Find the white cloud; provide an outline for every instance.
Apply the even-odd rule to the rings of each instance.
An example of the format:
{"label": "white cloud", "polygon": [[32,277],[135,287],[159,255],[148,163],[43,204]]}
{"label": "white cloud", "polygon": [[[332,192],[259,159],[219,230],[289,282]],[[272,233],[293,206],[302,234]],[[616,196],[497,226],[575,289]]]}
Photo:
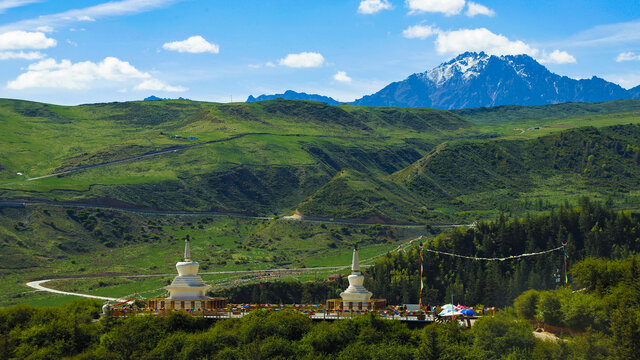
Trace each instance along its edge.
{"label": "white cloud", "polygon": [[284,66],[296,68],[304,68],[317,67],[321,66],[324,62],[324,57],[320,53],[312,52],[303,52],[296,54],[289,54],[284,58],[280,59],[279,64]]}
{"label": "white cloud", "polygon": [[438,12],[443,13],[448,16],[459,14],[465,5],[465,0],[406,0],[405,5],[407,7],[410,9],[409,14],[415,14],[427,12]]}
{"label": "white cloud", "polygon": [[185,40],[181,41],[169,42],[162,45],[163,49],[173,51],[192,53],[202,53],[207,52],[215,54],[219,53],[219,46],[216,44],[207,42],[201,35],[195,35],[197,36],[192,36]]}
{"label": "white cloud", "polygon": [[632,61],[636,60],[640,61],[640,55],[638,55],[633,52],[623,52],[618,55],[615,62]]}
{"label": "white cloud", "polygon": [[75,89],[84,89],[89,88],[91,84],[97,81],[110,81],[121,82],[133,79],[150,79],[151,77],[148,73],[140,71],[126,61],[122,61],[114,57],[106,57],[103,61],[96,63],[89,61],[74,63],[68,60],[63,60],[59,62],[51,58],[29,65],[26,72],[21,74],[14,80],[8,82],[7,87],[11,89],[44,88]]}
{"label": "white cloud", "polygon": [[347,83],[351,83],[352,79],[347,75],[345,71],[338,71],[337,73],[333,75],[333,79],[340,82]]}
{"label": "white cloud", "polygon": [[5,31],[15,29],[35,29],[42,26],[49,26],[49,27],[81,21],[86,21],[87,18],[98,19],[102,17],[113,16],[131,15],[152,10],[170,5],[181,0],[122,0],[120,1],[111,1],[96,5],[80,9],[72,9],[59,13],[39,16],[35,18],[23,20],[0,26],[0,31]]}
{"label": "white cloud", "polygon": [[66,42],[70,45],[74,47],[77,47],[78,45],[77,43],[69,39],[67,39]]}
{"label": "white cloud", "polygon": [[441,31],[437,28],[432,26],[424,25],[415,25],[403,30],[403,37],[411,39],[416,38],[421,39],[425,39]]}
{"label": "white cloud", "polygon": [[466,51],[473,51],[478,52],[483,51],[491,55],[507,55],[528,54],[535,57],[538,53],[538,50],[519,40],[514,41],[510,40],[504,35],[496,34],[485,28],[478,28],[476,29],[463,29],[452,31],[443,31],[439,32],[435,42],[437,52],[441,54],[459,54]]}
{"label": "white cloud", "polygon": [[8,9],[24,6],[33,3],[40,2],[43,0],[0,0],[0,13],[3,13]]}
{"label": "white cloud", "polygon": [[80,15],[82,16],[78,16],[77,19],[79,21],[85,21],[94,22],[96,21],[95,18],[93,18],[87,15]]}
{"label": "white cloud", "polygon": [[[467,51],[478,52],[483,51],[488,54],[497,56],[526,54],[537,59],[540,63],[555,64],[577,63],[576,58],[567,52],[556,49],[552,52],[541,51],[520,40],[511,40],[505,36],[500,34],[496,34],[485,28],[478,28],[476,29],[462,29],[451,31],[445,31],[433,30],[438,35],[435,41],[436,50],[440,54],[456,55]],[[541,53],[540,57],[536,56]]]}
{"label": "white cloud", "polygon": [[50,26],[39,26],[35,29],[38,31],[48,33],[52,32],[55,30]]}
{"label": "white cloud", "polygon": [[10,31],[0,34],[0,50],[9,50],[32,49],[43,49],[55,46],[57,43],[55,39],[49,38],[42,32],[31,32],[21,31]]}
{"label": "white cloud", "polygon": [[491,17],[495,15],[495,11],[483,5],[473,2],[469,1],[467,5],[467,9],[466,14],[469,17],[473,17],[477,15],[485,15]]}
{"label": "white cloud", "polygon": [[35,60],[43,58],[45,55],[37,51],[24,52],[22,51],[18,52],[10,51],[0,51],[0,60],[20,59],[29,60]]}
{"label": "white cloud", "polygon": [[177,92],[182,92],[188,90],[188,89],[181,86],[172,86],[168,85],[157,79],[151,79],[145,80],[136,86],[135,85],[134,90],[147,90],[156,91]]}
{"label": "white cloud", "polygon": [[388,10],[392,9],[392,5],[390,4],[388,0],[362,0],[359,5],[358,9],[358,13],[363,14],[373,14],[383,10]]}
{"label": "white cloud", "polygon": [[248,67],[254,69],[258,69],[264,67],[274,67],[276,66],[273,62],[269,61],[263,64],[261,63],[253,64],[249,64]]}
{"label": "white cloud", "polygon": [[537,60],[541,63],[564,64],[571,63],[575,63],[577,62],[574,56],[571,55],[565,51],[561,51],[556,49],[548,55],[544,50],[542,56]]}

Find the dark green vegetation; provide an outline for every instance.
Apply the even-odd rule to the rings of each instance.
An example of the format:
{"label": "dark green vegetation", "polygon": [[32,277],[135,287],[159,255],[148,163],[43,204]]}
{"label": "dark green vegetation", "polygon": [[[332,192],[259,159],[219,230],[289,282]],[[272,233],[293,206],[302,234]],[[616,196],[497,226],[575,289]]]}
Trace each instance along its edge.
{"label": "dark green vegetation", "polygon": [[345,277],[339,277],[333,281],[321,280],[303,282],[297,281],[283,281],[265,282],[234,287],[221,290],[214,290],[209,293],[213,296],[220,296],[228,298],[229,303],[239,304],[243,303],[260,304],[270,303],[273,304],[326,304],[326,299],[340,298],[339,294],[345,290],[349,285]]}
{"label": "dark green vegetation", "polygon": [[[636,255],[620,260],[611,260],[588,258],[572,266],[571,273],[576,287],[582,287],[580,292],[571,292],[566,290],[544,291],[529,290],[518,297],[514,304],[519,318],[534,320],[557,327],[564,333],[582,335],[572,340],[584,347],[589,359],[615,358],[620,359],[636,359],[640,350],[640,285],[637,280],[640,273],[640,258]],[[562,348],[557,345],[549,346],[549,350],[558,353]]]}
{"label": "dark green vegetation", "polygon": [[[556,254],[540,257],[488,264],[486,270],[471,260],[431,256],[426,259],[427,301],[438,291],[443,279],[449,278],[460,302],[470,304],[475,300],[507,305],[509,297],[515,297],[515,312],[508,309],[495,316],[479,319],[469,331],[454,324],[430,325],[422,329],[408,329],[403,323],[365,316],[351,320],[314,323],[304,315],[291,312],[255,312],[242,319],[211,321],[177,312],[167,317],[139,316],[93,322],[101,304],[90,301],[78,301],[59,307],[36,308],[22,305],[0,310],[0,359],[54,359],[66,357],[82,359],[244,359],[248,358],[373,359],[631,359],[636,357],[640,347],[640,260],[637,255],[627,255],[637,250],[640,227],[638,218],[583,199],[580,209],[558,211],[547,215],[511,221],[500,218],[497,222],[479,224],[476,228],[452,233],[447,242],[442,237],[427,246],[452,252],[488,256],[539,250],[556,245],[560,238],[568,238],[571,263],[570,286],[582,289],[579,293],[561,289],[549,291],[528,290],[517,297],[518,283],[523,282],[522,288],[554,288],[553,276],[543,276],[547,267],[553,268],[560,262]],[[401,300],[415,301],[417,250],[383,258],[368,273],[371,280],[365,285],[377,294],[399,295]],[[234,289],[229,294],[237,299],[257,295],[259,301],[272,302],[277,296],[282,300],[314,300],[345,285],[343,279],[331,284],[319,283],[264,284]],[[567,336],[558,342],[538,339],[533,335],[534,323]],[[468,284],[467,279],[477,273],[485,275]],[[604,260],[592,256],[616,257],[620,260]]]}
{"label": "dark green vegetation", "polygon": [[[640,251],[640,217],[635,214],[614,211],[601,203],[593,203],[584,197],[579,208],[569,209],[560,208],[547,214],[509,220],[502,216],[494,222],[480,222],[474,228],[457,230],[447,234],[442,234],[426,244],[427,248],[463,255],[490,258],[537,252],[561,246],[562,239],[566,239],[569,266],[588,257],[623,258]],[[507,306],[516,296],[529,289],[552,289],[561,285],[555,278],[556,271],[560,271],[560,280],[564,280],[562,251],[556,251],[548,254],[506,261],[476,261],[425,252],[423,304],[439,304],[443,301],[450,302],[452,292],[455,302],[468,305]],[[385,256],[367,271],[370,275],[365,282],[365,286],[380,298],[386,298],[391,304],[416,303],[418,299],[420,259],[418,250],[415,246],[411,251]],[[583,287],[579,280],[573,288]],[[573,276],[569,276],[570,285],[574,281]]]}
{"label": "dark green vegetation", "polygon": [[391,176],[393,180],[404,183],[411,192],[435,207],[445,207],[453,204],[460,208],[470,210],[484,210],[500,209],[505,211],[522,210],[534,210],[540,201],[553,201],[556,205],[567,199],[575,200],[578,194],[592,192],[602,194],[633,207],[636,200],[635,192],[640,186],[640,125],[618,125],[599,129],[590,127],[569,130],[528,140],[498,140],[487,142],[461,141],[440,146],[433,152],[411,166]]}
{"label": "dark green vegetation", "polygon": [[[640,215],[614,211],[605,204],[592,202],[587,198],[583,198],[580,207],[570,209],[560,208],[547,214],[509,220],[503,215],[493,222],[481,222],[472,228],[457,230],[439,235],[432,240],[425,238],[425,248],[468,256],[491,258],[537,252],[560,247],[563,239],[567,239],[568,263],[570,267],[583,259],[593,257],[623,259],[640,251]],[[424,288],[422,298],[424,304],[439,305],[444,302],[450,303],[452,293],[454,302],[465,305],[508,306],[519,295],[529,289],[545,290],[559,288],[564,284],[563,251],[556,251],[543,255],[503,261],[479,261],[424,252]],[[420,283],[420,257],[417,242],[407,251],[387,254],[366,270],[365,287],[374,293],[374,297],[387,299],[390,304],[418,303]],[[302,297],[318,302],[337,296],[338,289],[345,289],[344,279],[334,282],[274,284],[258,284],[241,287],[216,294],[228,296],[238,303],[262,303],[301,302]],[[585,286],[585,281],[576,274],[569,274],[569,284],[578,289]],[[573,270],[584,273],[582,264]]]}
{"label": "dark green vegetation", "polygon": [[[454,323],[433,324],[420,329],[409,329],[402,322],[385,320],[369,315],[353,319],[330,322],[314,322],[302,314],[286,311],[276,312],[256,311],[241,319],[212,321],[178,312],[165,317],[137,316],[93,322],[99,310],[99,304],[91,301],[77,301],[61,307],[36,308],[22,305],[0,310],[0,359],[213,359],[493,359],[631,359],[637,356],[639,337],[638,314],[616,307],[629,300],[638,301],[638,289],[620,286],[630,278],[625,279],[593,294],[563,294],[562,300],[581,305],[580,311],[589,311],[591,305],[613,310],[611,317],[604,316],[598,326],[558,341],[537,339],[533,334],[534,326],[526,319],[533,317],[551,321],[549,313],[558,313],[564,319],[578,321],[566,332],[578,330],[593,318],[580,319],[573,306],[567,313],[564,304],[558,305],[554,302],[557,292],[542,292],[531,305],[532,316],[521,313],[521,298],[531,297],[531,292],[522,295],[516,302],[520,320],[510,311],[477,320],[469,331]],[[625,294],[624,300],[606,301],[613,294],[603,295],[612,291]],[[605,281],[610,274],[598,272],[595,282]],[[626,276],[639,269],[628,266],[633,260],[625,263]],[[607,268],[621,265],[602,261],[597,266]],[[590,264],[573,273],[578,277],[582,270],[588,270]],[[598,316],[602,310],[598,308],[593,313]]]}

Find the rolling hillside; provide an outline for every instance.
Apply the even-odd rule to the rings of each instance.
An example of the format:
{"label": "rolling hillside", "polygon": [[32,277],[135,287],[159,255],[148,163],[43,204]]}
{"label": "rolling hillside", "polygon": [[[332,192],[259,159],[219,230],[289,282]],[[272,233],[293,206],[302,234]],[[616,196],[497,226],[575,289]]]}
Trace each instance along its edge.
{"label": "rolling hillside", "polygon": [[[0,207],[0,273],[4,279],[0,292],[13,294],[0,303],[50,303],[51,295],[22,295],[26,279],[121,273],[171,273],[185,235],[193,237],[203,270],[259,269],[286,266],[333,266],[349,262],[349,248],[357,243],[367,257],[392,249],[408,237],[441,231],[429,225],[469,223],[498,216],[501,211],[516,214],[549,210],[560,204],[576,204],[583,195],[607,201],[618,209],[637,209],[640,192],[640,121],[635,100],[593,104],[565,104],[537,107],[504,107],[463,110],[457,113],[420,108],[375,108],[278,99],[256,103],[218,104],[181,100],[81,105],[68,107],[14,100],[0,100],[0,126],[4,138],[0,143],[0,206],[2,201],[29,200],[47,201],[49,205],[29,205],[25,208]],[[161,280],[115,283],[88,280],[95,294],[122,293],[159,288]],[[321,222],[217,216],[209,214],[183,215],[182,211],[211,211],[272,217],[294,213],[315,218]],[[110,207],[169,211],[165,214],[121,211]],[[91,204],[108,207],[102,209],[74,207],[60,203]]]}
{"label": "rolling hillside", "polygon": [[460,208],[477,209],[503,209],[516,208],[528,201],[541,198],[555,203],[575,199],[579,193],[597,194],[602,197],[614,197],[618,200],[632,203],[640,186],[640,126],[636,125],[619,125],[600,129],[588,127],[569,130],[528,140],[499,140],[486,142],[464,141],[449,144],[415,163],[410,167],[394,174],[390,178],[405,185],[415,194],[429,203],[444,206],[454,203]]}
{"label": "rolling hillside", "polygon": [[630,203],[640,188],[636,181],[639,133],[633,125],[616,126],[640,121],[638,99],[594,104],[571,103],[536,107],[503,107],[462,110],[455,113],[421,108],[362,107],[350,105],[331,106],[318,102],[277,99],[255,103],[219,104],[178,100],[168,101],[96,104],[67,107],[13,100],[0,100],[1,125],[7,135],[0,144],[0,199],[42,199],[163,210],[220,211],[256,215],[275,215],[297,211],[307,216],[397,222],[452,222],[473,220],[475,211],[493,211],[509,209],[540,200],[552,203],[584,194]]}
{"label": "rolling hillside", "polygon": [[353,106],[332,107],[323,103],[277,99],[258,103],[216,104],[187,101],[166,101],[98,104],[67,107],[4,99],[0,103],[0,125],[6,135],[0,146],[0,199],[34,198],[61,201],[72,201],[166,210],[215,210],[264,215],[292,211],[298,203],[320,188],[342,169],[351,169],[377,176],[384,176],[408,166],[442,140],[491,136],[458,116],[444,111],[421,109],[365,108]]}
{"label": "rolling hillside", "polygon": [[558,104],[537,106],[533,107],[529,106],[510,105],[454,110],[452,112],[475,124],[489,125],[494,124],[508,123],[521,125],[525,123],[569,119],[583,117],[613,114],[640,115],[640,100],[616,100],[612,101],[597,103],[584,103],[570,102]]}

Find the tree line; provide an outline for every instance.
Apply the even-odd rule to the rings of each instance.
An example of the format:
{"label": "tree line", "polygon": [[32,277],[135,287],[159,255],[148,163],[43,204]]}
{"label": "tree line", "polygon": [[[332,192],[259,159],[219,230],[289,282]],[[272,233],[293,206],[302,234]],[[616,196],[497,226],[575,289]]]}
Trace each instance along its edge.
{"label": "tree line", "polygon": [[[510,218],[503,214],[495,221],[478,223],[469,229],[460,228],[439,235],[432,240],[425,240],[424,246],[429,249],[469,256],[491,258],[538,252],[559,247],[566,240],[567,261],[568,267],[588,257],[622,259],[640,250],[640,215],[631,212],[613,210],[608,202],[595,202],[585,197],[580,200],[579,206],[572,208],[561,206],[545,214]],[[439,305],[450,302],[453,294],[453,302],[466,305],[507,306],[523,292],[530,289],[545,290],[563,287],[565,278],[563,250],[546,254],[505,261],[478,261],[424,252],[424,262],[422,304]],[[420,253],[417,241],[413,247],[404,251],[387,254],[365,271],[365,287],[374,293],[373,298],[385,298],[389,304],[418,303],[420,284]],[[345,278],[336,280],[311,282],[287,281],[246,285],[229,289],[216,291],[213,295],[229,297],[230,301],[236,303],[324,303],[327,299],[339,297],[339,293],[348,286]],[[576,286],[573,275],[567,274],[570,286]]]}
{"label": "tree line", "polygon": [[[478,223],[468,229],[457,229],[447,234],[440,234],[434,240],[424,243],[430,249],[474,257],[495,258],[542,251],[559,247],[565,239],[568,267],[588,257],[596,257],[622,259],[640,250],[640,215],[624,211],[615,211],[606,203],[595,202],[586,197],[581,199],[579,207],[568,209],[562,206],[546,214],[509,219],[503,214],[496,221]],[[545,290],[560,287],[564,284],[564,253],[560,250],[551,253],[505,261],[480,261],[424,252],[424,265],[423,278],[425,285],[422,295],[422,303],[434,305],[452,301],[467,305],[504,306],[510,304],[520,294],[529,289]],[[365,285],[376,297],[385,298],[392,304],[417,303],[420,285],[420,254],[416,244],[412,249],[385,256],[369,269]],[[569,285],[574,284],[573,277],[568,273]]]}

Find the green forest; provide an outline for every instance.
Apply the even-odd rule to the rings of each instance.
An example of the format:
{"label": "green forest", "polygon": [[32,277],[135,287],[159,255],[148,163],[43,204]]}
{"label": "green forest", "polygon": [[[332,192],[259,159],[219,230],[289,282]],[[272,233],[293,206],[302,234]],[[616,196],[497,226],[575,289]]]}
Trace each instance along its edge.
{"label": "green forest", "polygon": [[[211,320],[178,312],[163,317],[134,315],[124,318],[97,320],[100,304],[89,300],[78,301],[59,307],[38,308],[22,305],[0,309],[0,359],[287,359],[550,359],[635,359],[640,351],[640,286],[637,281],[640,270],[638,257],[632,257],[622,260],[586,259],[574,265],[571,274],[577,286],[584,286],[585,291],[577,292],[562,289],[549,291],[529,290],[516,298],[514,306],[507,307],[494,316],[486,316],[477,320],[470,330],[455,323],[431,324],[421,328],[411,328],[399,321],[385,320],[370,314],[352,319],[314,322],[302,314],[290,311],[255,311],[240,319]],[[559,340],[544,340],[534,336],[533,329],[546,324],[561,329]]]}
{"label": "green forest", "polygon": [[[480,222],[469,229],[458,228],[450,233],[437,236],[433,241],[426,244],[428,248],[462,255],[488,258],[503,257],[542,251],[559,247],[565,239],[569,267],[588,257],[622,259],[640,251],[640,217],[634,213],[612,210],[606,203],[596,202],[583,198],[579,207],[566,209],[562,206],[546,214],[520,217],[509,219],[504,215],[492,222]],[[519,294],[528,289],[551,289],[559,285],[556,281],[556,271],[563,272],[564,260],[562,250],[548,254],[506,261],[476,261],[425,252],[423,303],[438,303],[454,295],[454,301],[469,305],[482,304],[490,306],[502,306],[510,304]],[[416,303],[418,294],[420,257],[416,245],[412,251],[385,257],[376,263],[369,271],[371,275],[367,286],[378,296],[389,299],[391,303]]]}
{"label": "green forest", "polygon": [[[177,312],[165,317],[145,316],[97,320],[101,304],[93,301],[77,301],[58,307],[36,307],[21,305],[0,309],[0,359],[54,359],[66,357],[81,359],[268,359],[295,358],[322,359],[521,359],[629,359],[637,357],[640,346],[640,258],[636,255],[640,241],[640,218],[634,214],[612,210],[607,204],[583,198],[579,207],[568,209],[560,208],[547,214],[508,219],[505,215],[493,222],[481,222],[470,228],[439,235],[424,245],[431,249],[482,257],[505,256],[554,248],[566,238],[569,264],[569,289],[555,282],[554,274],[563,264],[563,252],[500,262],[482,262],[434,254],[425,256],[424,282],[423,303],[440,304],[453,293],[455,302],[470,305],[500,306],[499,314],[480,318],[470,330],[453,323],[429,325],[419,329],[410,328],[404,323],[377,318],[371,314],[347,320],[314,322],[304,315],[294,312],[254,312],[241,319],[212,320]],[[417,246],[408,251],[386,255],[366,271],[366,286],[378,298],[386,298],[390,304],[416,303],[418,294],[420,257]],[[332,282],[282,282],[257,284],[226,290],[230,302],[322,302],[347,285],[343,278]],[[558,341],[541,340],[533,335],[534,328],[552,326],[561,337]]]}
{"label": "green forest", "polygon": [[[586,197],[581,199],[580,206],[571,208],[560,207],[545,214],[509,218],[503,214],[495,221],[477,223],[471,228],[459,228],[439,235],[424,244],[426,248],[460,255],[486,258],[503,257],[543,251],[563,246],[561,241],[566,240],[567,262],[569,268],[588,258],[624,259],[640,251],[640,216],[635,213],[614,210],[606,203],[593,201]],[[434,305],[449,302],[453,293],[454,302],[466,305],[506,306],[511,304],[515,298],[528,289],[547,290],[562,286],[564,282],[564,255],[562,249],[547,254],[504,261],[478,261],[424,252],[424,268],[423,277],[425,285],[422,295],[422,303]],[[406,251],[387,254],[366,270],[365,286],[378,298],[384,298],[391,304],[418,303],[420,283],[420,255],[417,240],[412,247]],[[257,284],[227,290],[217,294],[228,296],[233,302],[273,303],[301,302],[302,297],[319,302],[338,295],[345,283],[344,279],[333,282]],[[571,287],[581,286],[573,282],[573,275],[567,274]]]}

